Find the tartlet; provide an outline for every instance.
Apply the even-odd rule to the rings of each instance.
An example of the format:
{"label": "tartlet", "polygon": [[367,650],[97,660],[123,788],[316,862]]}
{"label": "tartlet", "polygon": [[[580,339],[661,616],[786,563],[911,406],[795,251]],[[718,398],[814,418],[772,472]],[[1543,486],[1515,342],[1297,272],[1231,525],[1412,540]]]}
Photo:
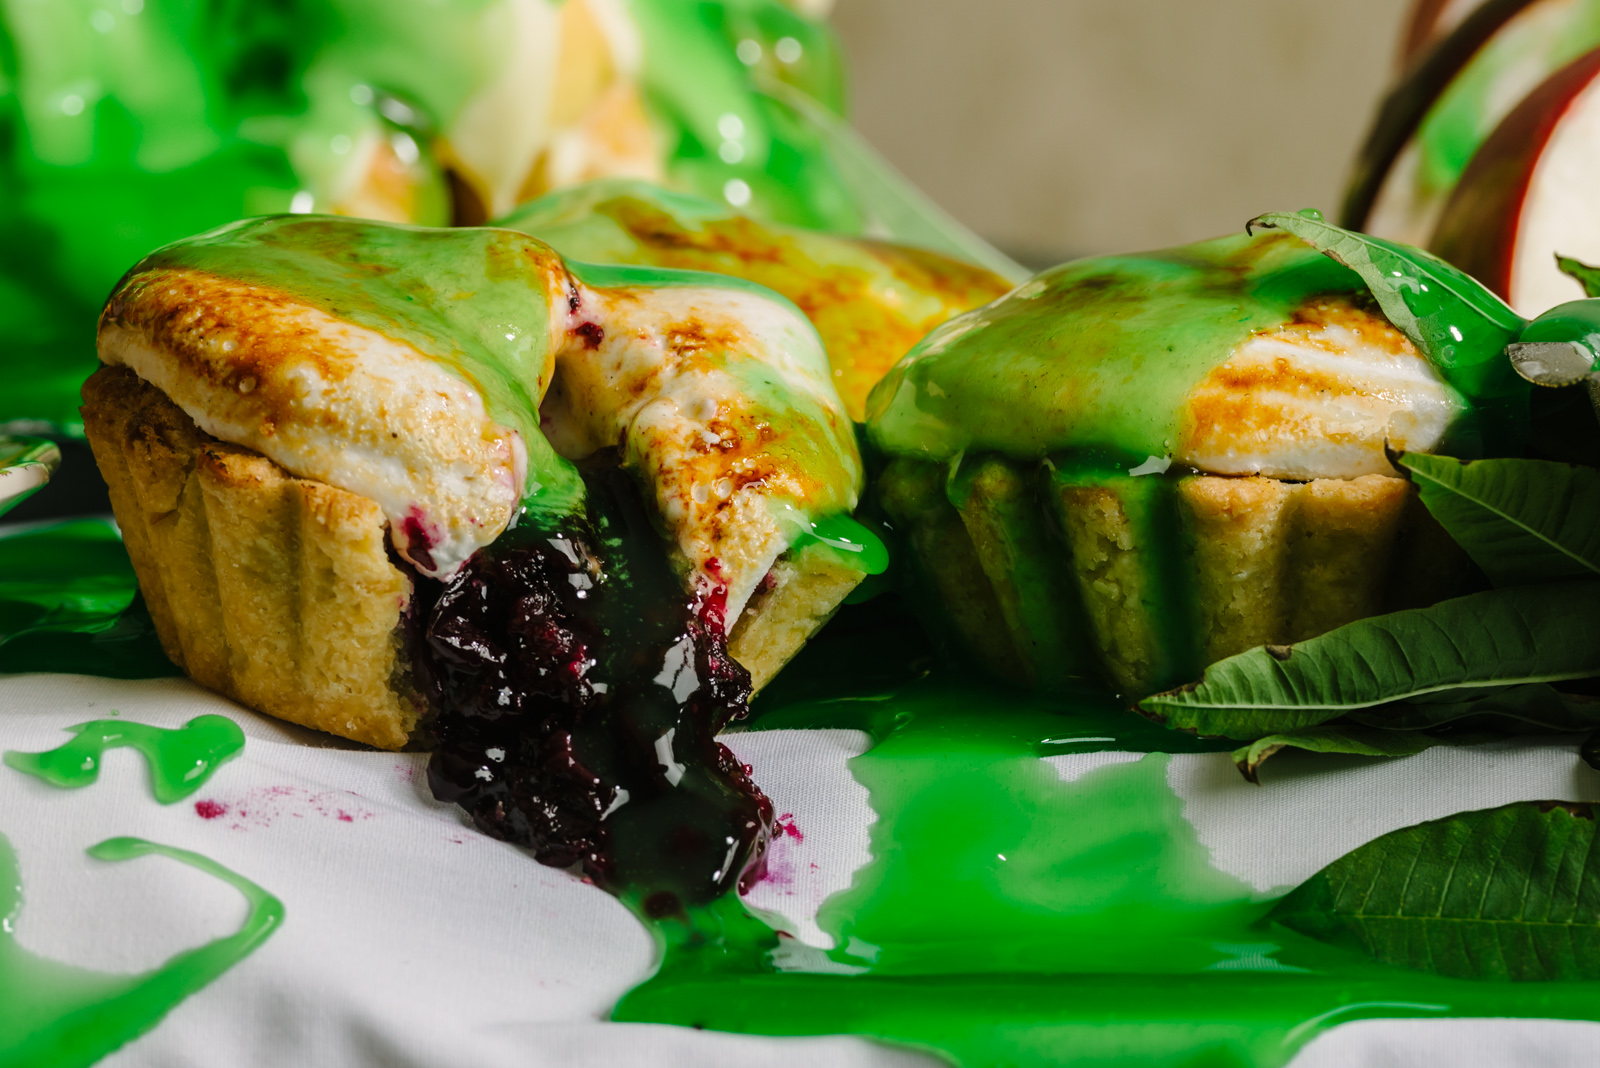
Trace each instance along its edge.
{"label": "tartlet", "polygon": [[1045,272],[996,303],[936,328],[876,387],[869,402],[869,439],[889,459],[877,492],[911,550],[920,588],[942,606],[957,638],[1004,677],[1047,688],[1107,682],[1129,700],[1198,678],[1204,665],[1251,647],[1292,643],[1379,611],[1436,600],[1466,578],[1465,560],[1422,509],[1387,457],[1390,450],[1481,452],[1504,429],[1488,413],[1514,410],[1515,397],[1481,405],[1387,317],[1359,274],[1285,231],[1224,238],[1160,252],[1083,260]]}
{"label": "tartlet", "polygon": [[417,579],[448,580],[472,554],[529,511],[571,509],[583,486],[551,440],[576,457],[614,449],[647,490],[688,589],[724,589],[734,654],[764,683],[865,573],[811,534],[812,522],[849,514],[860,488],[860,463],[816,336],[791,306],[757,288],[705,275],[607,276],[610,287],[585,286],[546,245],[503,230],[431,231],[316,218],[284,217],[236,225],[158,252],[132,271],[109,300],[99,335],[104,368],[85,385],[84,420],[166,649],[197,681],[278,716],[375,745],[401,746],[424,711],[399,647]]}

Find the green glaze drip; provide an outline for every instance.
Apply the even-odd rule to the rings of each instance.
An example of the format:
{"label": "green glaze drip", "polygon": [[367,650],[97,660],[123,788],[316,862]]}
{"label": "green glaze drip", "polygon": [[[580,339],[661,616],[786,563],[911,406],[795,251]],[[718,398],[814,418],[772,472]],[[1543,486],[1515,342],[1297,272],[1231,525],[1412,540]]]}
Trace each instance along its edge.
{"label": "green glaze drip", "polygon": [[809,546],[820,546],[848,565],[869,575],[879,575],[887,571],[890,561],[889,549],[874,532],[847,514],[836,513],[814,520],[804,511],[783,501],[773,505],[781,521],[793,531],[790,550],[798,552]]}
{"label": "green glaze drip", "polygon": [[947,461],[966,451],[993,451],[1019,458],[1038,458],[1057,450],[1102,450],[1135,462],[1169,454],[1178,437],[1184,398],[1197,383],[1253,332],[1282,325],[1311,296],[1366,292],[1358,276],[1286,234],[1236,235],[1166,251],[1083,260],[1046,271],[1003,299],[951,321],[933,331],[874,388],[868,403],[869,437],[887,453]]}
{"label": "green glaze drip", "polygon": [[[665,119],[666,167],[669,183],[719,201],[727,200],[761,217],[834,232],[859,232],[866,221],[851,191],[834,166],[819,132],[759,89],[764,82],[791,85],[836,114],[844,111],[843,71],[831,29],[773,0],[741,0],[685,5],[675,0],[633,0],[629,7],[646,41],[642,86],[653,111]],[[729,141],[740,147],[736,162],[728,162],[722,146]]]}
{"label": "green glaze drip", "polygon": [[16,936],[23,894],[15,855],[5,838],[0,835],[0,1068],[79,1068],[90,1065],[154,1027],[178,1003],[215,980],[262,944],[284,920],[283,903],[254,883],[207,858],[185,850],[128,837],[111,838],[88,849],[96,859],[118,862],[155,854],[189,865],[237,888],[249,904],[249,915],[236,933],[177,954],[151,972],[130,976],[94,972],[35,955],[18,944]]}
{"label": "green glaze drip", "polygon": [[167,729],[118,720],[98,720],[74,726],[75,739],[57,748],[39,753],[5,752],[5,765],[61,788],[83,788],[97,781],[104,752],[107,748],[131,747],[143,754],[149,767],[153,794],[161,804],[170,804],[189,796],[207,782],[219,767],[242,752],[246,739],[237,724],[226,716],[208,714],[193,718],[183,728]]}
{"label": "green glaze drip", "polygon": [[[619,1001],[612,1018],[773,1035],[855,1034],[943,1056],[957,1065],[1182,1065],[1188,1068],[1275,1068],[1323,1030],[1346,1021],[1370,1017],[1507,1016],[1600,1019],[1600,983],[1502,983],[1453,980],[1387,967],[1265,922],[1271,898],[1214,869],[1168,782],[1168,751],[1196,751],[1206,744],[1155,727],[1098,696],[1022,698],[943,669],[910,682],[884,674],[888,642],[850,633],[822,641],[816,667],[833,666],[829,698],[780,678],[760,702],[756,727],[855,727],[870,732],[876,745],[850,764],[878,816],[871,830],[873,860],[820,910],[819,922],[838,947],[824,952],[781,936],[730,898],[655,930],[665,956],[658,974]],[[1103,749],[1148,753],[1065,782],[1039,756]]]}
{"label": "green glaze drip", "polygon": [[1592,355],[1600,352],[1600,299],[1589,298],[1559,305],[1545,312],[1527,324],[1517,340],[1523,344],[1561,342],[1580,344]]}
{"label": "green glaze drip", "polygon": [[1556,306],[1527,324],[1514,344],[1508,346],[1506,352],[1520,375],[1541,385],[1557,387],[1576,384],[1591,378],[1600,359],[1600,299],[1587,298]]}
{"label": "green glaze drip", "polygon": [[441,168],[429,148],[434,136],[453,121],[472,95],[514,61],[490,0],[291,0],[279,5],[201,5],[159,0],[112,6],[93,0],[35,2],[0,2],[0,39],[6,40],[0,125],[14,132],[0,170],[9,211],[0,224],[0,329],[12,340],[5,363],[9,387],[0,398],[0,420],[27,416],[77,426],[77,387],[95,365],[92,338],[83,331],[119,275],[151,249],[243,216],[299,209],[334,210],[361,175],[353,170],[361,145],[385,139],[410,159],[391,208],[416,223],[448,223],[449,205]]}
{"label": "green glaze drip", "polygon": [[[1202,618],[1197,601],[1198,590],[1188,567],[1194,551],[1181,515],[1178,487],[1185,473],[1178,469],[1132,476],[1079,457],[1046,462],[1050,495],[1060,529],[1069,529],[1074,491],[1087,488],[1104,491],[1116,499],[1132,530],[1130,541],[1142,575],[1143,615],[1152,631],[1149,649],[1153,660],[1142,679],[1139,694],[1124,694],[1129,698],[1177,686],[1199,678],[1205,665]],[[1071,561],[1059,556],[1051,562],[1067,570]],[[1074,591],[1081,600],[1084,590],[1074,581]],[[1127,680],[1113,677],[1112,681],[1125,688]]]}

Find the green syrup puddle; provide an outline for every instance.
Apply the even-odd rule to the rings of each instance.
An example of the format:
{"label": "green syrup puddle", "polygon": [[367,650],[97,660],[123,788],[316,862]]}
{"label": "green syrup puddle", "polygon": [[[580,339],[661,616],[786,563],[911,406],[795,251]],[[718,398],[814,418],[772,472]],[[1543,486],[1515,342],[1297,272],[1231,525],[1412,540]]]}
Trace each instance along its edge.
{"label": "green syrup puddle", "polygon": [[[620,1000],[611,1018],[769,1035],[854,1034],[939,1055],[957,1065],[1090,1065],[1279,1066],[1322,1030],[1356,1018],[1438,1016],[1600,1018],[1600,983],[1510,983],[1455,980],[1388,967],[1263,922],[1271,901],[1214,867],[1167,781],[1168,753],[1206,750],[1206,743],[1162,730],[1089,695],[1055,700],[1012,696],[942,670],[908,683],[880,661],[887,642],[907,645],[902,632],[848,633],[804,659],[786,693],[763,695],[757,727],[855,727],[873,735],[875,746],[850,763],[879,817],[871,829],[872,861],[822,907],[818,921],[840,948],[823,952],[776,933],[731,897],[653,929],[664,952],[659,972]],[[1066,783],[1041,755],[1118,749],[1146,753],[1138,762],[1104,766]]]}
{"label": "green syrup puddle", "polygon": [[22,897],[18,864],[8,841],[0,835],[0,1068],[77,1068],[91,1064],[154,1027],[177,1003],[218,978],[259,946],[284,920],[284,907],[278,899],[254,883],[207,858],[185,850],[130,837],[111,838],[88,849],[90,856],[107,861],[124,861],[153,854],[165,856],[216,877],[239,890],[250,906],[249,916],[236,933],[177,954],[153,971],[135,975],[116,975],[79,968],[33,954],[18,944],[15,935]]}
{"label": "green syrup puddle", "polygon": [[200,715],[181,728],[167,729],[113,719],[93,721],[73,726],[74,739],[53,750],[37,753],[7,751],[3,758],[5,765],[61,788],[81,788],[96,782],[105,749],[130,746],[145,755],[154,795],[161,804],[171,804],[197,791],[221,765],[239,754],[246,739],[235,721],[221,715]]}

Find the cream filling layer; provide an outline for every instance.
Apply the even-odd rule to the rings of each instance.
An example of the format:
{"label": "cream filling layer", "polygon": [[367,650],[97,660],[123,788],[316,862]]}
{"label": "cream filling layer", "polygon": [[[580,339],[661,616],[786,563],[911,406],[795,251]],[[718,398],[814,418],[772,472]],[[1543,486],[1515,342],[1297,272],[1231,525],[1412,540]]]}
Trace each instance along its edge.
{"label": "cream filling layer", "polygon": [[1263,475],[1281,479],[1354,478],[1369,474],[1393,474],[1384,448],[1427,451],[1438,444],[1453,419],[1467,407],[1427,360],[1385,322],[1365,313],[1343,310],[1336,322],[1299,323],[1249,338],[1187,396],[1183,422],[1184,432],[1172,459],[1210,473],[1224,475]]}

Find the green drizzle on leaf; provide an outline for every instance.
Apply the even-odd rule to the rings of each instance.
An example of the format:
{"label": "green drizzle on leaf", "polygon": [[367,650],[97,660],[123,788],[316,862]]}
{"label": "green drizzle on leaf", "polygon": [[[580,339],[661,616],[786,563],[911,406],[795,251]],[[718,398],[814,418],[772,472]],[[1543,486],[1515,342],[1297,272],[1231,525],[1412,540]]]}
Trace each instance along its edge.
{"label": "green drizzle on leaf", "polygon": [[1137,706],[1144,714],[1180,730],[1247,741],[1271,735],[1296,732],[1356,712],[1375,710],[1392,703],[1457,690],[1480,697],[1484,688],[1578,679],[1600,673],[1600,583],[1566,583],[1486,591],[1431,606],[1358,621],[1295,645],[1255,648],[1212,665],[1198,684],[1146,698]]}
{"label": "green drizzle on leaf", "polygon": [[1464,463],[1450,458],[1411,453],[1401,455],[1396,462],[1412,474],[1427,509],[1497,586],[1547,580],[1600,577],[1600,470],[1540,460],[1504,459]]}
{"label": "green drizzle on leaf", "polygon": [[1600,851],[1595,850],[1596,823],[1591,805],[1525,801],[1494,809],[1465,813],[1391,832],[1343,856],[1279,901],[1268,918],[1312,938],[1361,951],[1382,962],[1462,978],[1531,981],[1600,979]]}
{"label": "green drizzle on leaf", "polygon": [[1505,346],[1515,340],[1526,323],[1492,292],[1460,270],[1427,252],[1333,226],[1314,212],[1296,213],[1279,212],[1260,215],[1246,226],[1283,229],[1360,275],[1387,318],[1429,357],[1450,384],[1474,401],[1525,395],[1525,388],[1503,356]]}
{"label": "green drizzle on leaf", "polygon": [[1542,313],[1525,327],[1516,342],[1507,347],[1506,353],[1519,377],[1538,386],[1559,388],[1596,380],[1596,363],[1600,356],[1600,299],[1587,298],[1558,305]]}

